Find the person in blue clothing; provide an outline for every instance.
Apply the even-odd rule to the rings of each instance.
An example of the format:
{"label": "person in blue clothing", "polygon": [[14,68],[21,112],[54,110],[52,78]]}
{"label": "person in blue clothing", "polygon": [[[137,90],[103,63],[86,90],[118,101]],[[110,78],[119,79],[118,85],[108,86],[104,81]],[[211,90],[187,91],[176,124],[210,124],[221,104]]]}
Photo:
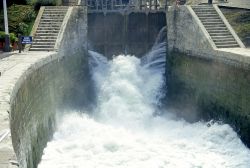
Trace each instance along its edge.
{"label": "person in blue clothing", "polygon": [[212,4],[212,0],[208,0],[208,4]]}

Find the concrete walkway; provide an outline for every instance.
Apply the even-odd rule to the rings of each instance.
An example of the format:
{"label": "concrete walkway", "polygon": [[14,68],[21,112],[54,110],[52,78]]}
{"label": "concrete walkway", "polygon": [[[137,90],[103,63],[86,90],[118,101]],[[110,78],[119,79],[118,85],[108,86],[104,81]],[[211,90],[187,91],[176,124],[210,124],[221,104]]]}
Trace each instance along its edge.
{"label": "concrete walkway", "polygon": [[229,7],[241,8],[246,9],[250,9],[250,0],[226,0],[229,2],[225,3],[221,3],[218,5],[222,6]]}
{"label": "concrete walkway", "polygon": [[[239,8],[250,9],[250,0],[213,0],[213,3],[216,4],[221,5],[219,6],[234,7]],[[208,0],[189,0],[188,3],[189,4],[195,5],[200,4],[207,4],[208,2]]]}
{"label": "concrete walkway", "polygon": [[247,48],[224,48],[222,49],[218,49],[218,50],[231,53],[238,54],[239,54],[245,57],[250,57],[250,47],[249,49]]}
{"label": "concrete walkway", "polygon": [[0,51],[0,60],[6,57],[8,57],[14,54],[17,54],[18,52],[19,51],[10,52],[6,52]]}
{"label": "concrete walkway", "polygon": [[13,148],[11,137],[9,130],[10,123],[9,119],[11,97],[17,93],[18,86],[18,81],[24,81],[27,76],[29,71],[32,71],[32,68],[38,68],[44,65],[54,59],[58,59],[57,54],[53,54],[56,52],[30,52],[16,53],[13,52],[9,53],[1,53],[1,55],[8,56],[0,60],[0,118],[0,168],[17,168],[17,160]]}

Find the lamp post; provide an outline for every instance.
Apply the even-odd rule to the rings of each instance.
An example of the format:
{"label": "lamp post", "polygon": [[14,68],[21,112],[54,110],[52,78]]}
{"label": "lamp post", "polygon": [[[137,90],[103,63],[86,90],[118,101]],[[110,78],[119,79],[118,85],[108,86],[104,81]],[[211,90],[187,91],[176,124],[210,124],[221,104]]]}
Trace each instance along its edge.
{"label": "lamp post", "polygon": [[6,52],[10,52],[10,40],[8,26],[8,22],[7,11],[7,7],[6,0],[3,0],[4,17],[5,31],[5,44],[4,51]]}

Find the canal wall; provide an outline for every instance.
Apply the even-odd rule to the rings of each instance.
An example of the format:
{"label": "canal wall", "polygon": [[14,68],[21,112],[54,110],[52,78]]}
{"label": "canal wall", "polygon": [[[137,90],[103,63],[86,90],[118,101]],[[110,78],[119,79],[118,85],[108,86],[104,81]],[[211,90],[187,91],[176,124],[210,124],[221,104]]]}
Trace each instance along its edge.
{"label": "canal wall", "polygon": [[82,7],[74,7],[65,28],[59,49],[59,52],[27,52],[20,54],[16,54],[10,57],[0,60],[0,69],[1,73],[0,80],[0,130],[11,130],[0,143],[0,168],[7,168],[12,167],[29,168],[36,167],[41,158],[42,152],[48,141],[51,138],[56,126],[56,114],[63,112],[62,109],[82,110],[89,101],[90,88],[89,81],[86,49],[87,23],[86,9]]}
{"label": "canal wall", "polygon": [[248,102],[250,101],[250,52],[245,49],[217,49],[212,43],[210,38],[197,19],[192,13],[188,6],[175,7],[170,7],[167,15],[168,29],[168,44],[169,54],[167,58],[168,62],[168,93],[166,102],[168,110],[173,111],[190,122],[194,122],[203,119],[207,121],[212,119],[230,124],[235,130],[247,146],[250,147],[250,106]]}

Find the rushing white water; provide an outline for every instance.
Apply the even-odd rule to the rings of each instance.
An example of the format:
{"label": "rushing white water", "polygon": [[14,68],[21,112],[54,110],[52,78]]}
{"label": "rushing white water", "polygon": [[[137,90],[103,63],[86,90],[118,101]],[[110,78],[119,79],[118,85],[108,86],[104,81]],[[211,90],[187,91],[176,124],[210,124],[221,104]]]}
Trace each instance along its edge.
{"label": "rushing white water", "polygon": [[166,111],[164,116],[158,116],[158,109],[159,101],[163,94],[160,89],[165,85],[161,69],[157,74],[157,70],[147,65],[142,65],[139,59],[132,56],[118,56],[109,62],[100,55],[96,53],[92,52],[95,57],[91,61],[93,67],[92,72],[96,87],[97,96],[97,105],[95,110],[91,115],[69,112],[62,119],[52,141],[46,146],[39,168],[225,168],[250,168],[250,151],[242,143],[230,126],[213,123],[208,128],[207,123],[200,122],[192,124],[186,122],[182,120],[178,120],[171,116]]}

